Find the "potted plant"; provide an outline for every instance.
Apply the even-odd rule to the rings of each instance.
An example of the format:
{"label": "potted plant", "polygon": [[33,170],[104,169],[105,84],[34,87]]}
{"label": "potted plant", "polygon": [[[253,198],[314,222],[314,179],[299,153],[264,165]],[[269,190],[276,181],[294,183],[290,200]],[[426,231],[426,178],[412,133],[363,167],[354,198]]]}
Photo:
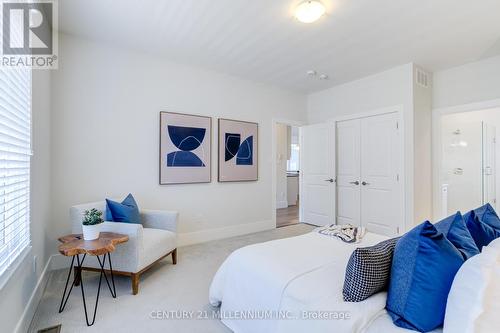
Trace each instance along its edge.
{"label": "potted plant", "polygon": [[86,210],[84,213],[84,217],[82,223],[83,234],[84,240],[94,240],[99,238],[100,230],[100,225],[104,222],[102,218],[102,212],[94,208],[90,210]]}

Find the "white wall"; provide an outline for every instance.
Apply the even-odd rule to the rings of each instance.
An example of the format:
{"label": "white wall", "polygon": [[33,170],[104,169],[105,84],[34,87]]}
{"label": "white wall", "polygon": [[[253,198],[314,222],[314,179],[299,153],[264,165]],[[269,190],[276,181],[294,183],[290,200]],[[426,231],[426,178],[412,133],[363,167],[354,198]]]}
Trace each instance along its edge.
{"label": "white wall", "polygon": [[[71,205],[127,195],[128,191],[133,193],[142,208],[179,210],[181,240],[186,242],[209,239],[274,227],[272,204],[272,118],[302,120],[306,106],[305,97],[273,87],[203,70],[171,63],[160,58],[98,44],[67,35],[61,35],[59,43],[59,70],[54,73],[52,91],[53,106],[52,127],[53,227],[49,235],[55,252],[56,237],[70,231],[68,211]],[[160,111],[168,111],[213,116],[213,134],[217,133],[217,117],[259,122],[259,181],[240,183],[217,183],[217,153],[212,156],[213,182],[208,184],[158,186],[158,121]],[[212,150],[217,151],[217,135],[213,135]]]}
{"label": "white wall", "polygon": [[277,209],[284,208],[288,207],[287,192],[287,165],[288,143],[288,125],[277,123],[276,126],[276,194],[276,205]]}
{"label": "white wall", "polygon": [[415,78],[417,74],[418,66],[413,65],[413,122],[414,136],[413,140],[414,144],[413,172],[414,174],[414,220],[415,224],[431,219],[433,213],[432,186],[432,155],[431,153],[432,139],[432,74],[428,72],[428,88],[418,84]]}
{"label": "white wall", "polygon": [[406,64],[383,72],[354,81],[333,87],[319,92],[313,93],[308,96],[308,109],[307,113],[309,123],[315,123],[322,122],[336,117],[354,114],[397,105],[403,105],[405,109],[410,109],[412,104],[411,87],[411,77],[412,64]]}
{"label": "white wall", "polygon": [[480,61],[463,65],[446,70],[434,73],[433,107],[438,108],[484,101],[496,99],[500,98],[500,55]]}
{"label": "white wall", "polygon": [[[37,303],[37,298],[41,296],[44,281],[41,281],[41,287],[36,290],[38,294],[34,296],[35,301],[30,304],[30,300],[49,258],[49,254],[55,251],[48,240],[51,220],[50,215],[50,70],[33,71],[32,94],[33,147],[34,153],[31,164],[31,223],[30,227],[31,241],[31,250],[0,292],[0,331],[5,332],[14,332],[16,325],[20,322],[19,332],[26,332]],[[36,273],[33,270],[33,256],[37,257]]]}

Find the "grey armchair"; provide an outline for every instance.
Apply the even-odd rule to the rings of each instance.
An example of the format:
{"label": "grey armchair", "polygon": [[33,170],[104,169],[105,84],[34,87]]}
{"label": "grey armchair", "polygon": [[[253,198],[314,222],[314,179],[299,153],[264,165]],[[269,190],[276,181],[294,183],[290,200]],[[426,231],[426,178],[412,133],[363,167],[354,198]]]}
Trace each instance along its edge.
{"label": "grey armchair", "polygon": [[[117,247],[115,251],[111,253],[113,265],[113,274],[130,276],[132,284],[132,292],[135,296],[138,292],[139,284],[141,274],[163,258],[172,255],[172,261],[175,266],[177,259],[177,238],[176,234],[177,228],[178,213],[173,211],[147,210],[140,210],[141,224],[136,224],[116,222],[104,222],[101,228],[102,232],[113,232],[129,235],[129,241]],[[70,216],[72,224],[72,233],[82,233],[82,222],[84,211],[94,208],[100,211],[106,216],[106,203],[103,201],[74,206],[70,208]],[[85,260],[85,265],[82,270],[99,271],[100,267],[95,257],[91,257]],[[75,276],[79,276],[75,266]]]}

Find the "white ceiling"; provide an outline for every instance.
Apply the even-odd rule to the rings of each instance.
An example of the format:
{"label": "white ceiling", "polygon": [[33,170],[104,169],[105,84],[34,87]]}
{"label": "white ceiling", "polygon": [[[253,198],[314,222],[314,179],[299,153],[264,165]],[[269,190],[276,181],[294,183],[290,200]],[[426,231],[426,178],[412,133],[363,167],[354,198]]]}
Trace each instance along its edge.
{"label": "white ceiling", "polygon": [[[322,0],[327,7],[328,15],[309,25],[300,23],[293,18],[293,7],[301,0],[59,0],[60,31],[160,55],[170,60],[214,70],[306,93],[319,90],[413,61],[432,72],[495,55],[500,53],[500,0]],[[329,81],[321,81],[305,75],[310,68],[330,76]]]}

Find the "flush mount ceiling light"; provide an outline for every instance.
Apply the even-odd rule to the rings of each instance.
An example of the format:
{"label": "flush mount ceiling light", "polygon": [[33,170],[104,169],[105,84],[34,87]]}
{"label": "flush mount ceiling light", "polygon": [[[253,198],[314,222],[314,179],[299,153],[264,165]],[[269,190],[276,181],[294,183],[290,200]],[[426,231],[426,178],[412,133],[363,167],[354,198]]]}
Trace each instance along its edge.
{"label": "flush mount ceiling light", "polygon": [[324,15],[326,11],[325,6],[319,1],[312,0],[308,0],[301,3],[296,7],[295,12],[295,16],[300,22],[307,23],[311,23],[317,21],[320,17]]}

